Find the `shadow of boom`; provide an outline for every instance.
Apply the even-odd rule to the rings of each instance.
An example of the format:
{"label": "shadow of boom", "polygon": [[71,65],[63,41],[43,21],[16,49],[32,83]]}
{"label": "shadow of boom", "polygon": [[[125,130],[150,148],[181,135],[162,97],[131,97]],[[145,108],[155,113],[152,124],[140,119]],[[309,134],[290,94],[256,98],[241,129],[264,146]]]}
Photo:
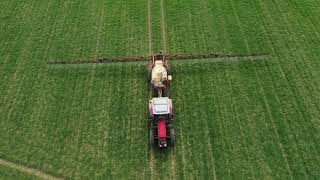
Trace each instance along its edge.
{"label": "shadow of boom", "polygon": [[[225,61],[236,58],[243,58],[241,59],[247,58],[251,60],[259,59],[270,56],[269,55],[269,53],[203,53],[195,54],[182,53],[178,54],[174,54],[168,55],[168,57],[170,61],[183,60],[190,60],[195,59],[199,60],[204,59],[209,59],[207,60],[214,59],[212,60],[219,58],[223,59],[223,61]],[[56,60],[45,62],[50,65],[59,64],[89,64],[110,63],[114,63],[119,62],[117,63],[134,62],[145,62],[149,60],[148,56],[122,56],[118,57],[101,57],[89,59],[85,60],[86,59],[80,60],[82,59],[72,60]]]}

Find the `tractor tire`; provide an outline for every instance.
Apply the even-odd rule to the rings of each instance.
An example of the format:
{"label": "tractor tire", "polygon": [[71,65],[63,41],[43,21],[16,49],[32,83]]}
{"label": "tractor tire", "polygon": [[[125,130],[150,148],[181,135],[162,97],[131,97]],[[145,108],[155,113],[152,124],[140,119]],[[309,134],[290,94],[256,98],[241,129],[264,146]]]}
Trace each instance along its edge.
{"label": "tractor tire", "polygon": [[168,75],[171,75],[171,68],[169,64],[167,63],[165,64],[166,70]]}
{"label": "tractor tire", "polygon": [[158,93],[157,90],[152,86],[154,85],[150,85],[150,92],[149,97],[150,95],[149,99],[152,99],[154,97],[158,97]]}
{"label": "tractor tire", "polygon": [[149,141],[151,146],[153,146],[155,143],[154,134],[153,127],[153,123],[150,123],[149,132]]}
{"label": "tractor tire", "polygon": [[150,82],[151,81],[152,71],[152,65],[153,64],[149,63],[147,68],[148,72],[148,81]]}
{"label": "tractor tire", "polygon": [[175,131],[173,127],[170,129],[170,143],[171,145],[175,145],[175,137],[176,139],[175,135]]}
{"label": "tractor tire", "polygon": [[172,93],[170,88],[170,84],[168,84],[166,90],[165,90],[166,92],[166,96],[170,99],[172,99]]}

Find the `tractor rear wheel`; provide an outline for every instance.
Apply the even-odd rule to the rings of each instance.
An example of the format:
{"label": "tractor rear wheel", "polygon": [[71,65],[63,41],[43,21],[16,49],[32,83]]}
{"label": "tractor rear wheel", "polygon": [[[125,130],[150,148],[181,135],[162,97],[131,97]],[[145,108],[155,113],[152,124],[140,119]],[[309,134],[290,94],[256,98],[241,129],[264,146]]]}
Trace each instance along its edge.
{"label": "tractor rear wheel", "polygon": [[149,132],[149,137],[150,145],[152,145],[153,146],[155,142],[154,138],[153,123],[150,123]]}
{"label": "tractor rear wheel", "polygon": [[175,145],[175,131],[173,127],[170,129],[170,143],[171,145]]}
{"label": "tractor rear wheel", "polygon": [[166,70],[168,75],[171,75],[171,68],[168,62],[165,63]]}

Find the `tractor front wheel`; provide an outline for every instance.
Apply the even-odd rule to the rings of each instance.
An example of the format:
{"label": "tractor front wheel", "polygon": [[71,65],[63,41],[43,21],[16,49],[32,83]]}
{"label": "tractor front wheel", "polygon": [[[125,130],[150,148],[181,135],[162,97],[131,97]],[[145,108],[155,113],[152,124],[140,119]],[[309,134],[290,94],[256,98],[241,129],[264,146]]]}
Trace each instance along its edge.
{"label": "tractor front wheel", "polygon": [[152,74],[152,65],[153,64],[149,63],[147,68],[148,72],[148,80],[150,83],[152,76],[151,78]]}
{"label": "tractor front wheel", "polygon": [[166,70],[168,75],[171,75],[171,68],[168,62],[165,63]]}
{"label": "tractor front wheel", "polygon": [[172,92],[171,94],[170,84],[168,84],[166,88],[166,95],[170,100],[172,97]]}

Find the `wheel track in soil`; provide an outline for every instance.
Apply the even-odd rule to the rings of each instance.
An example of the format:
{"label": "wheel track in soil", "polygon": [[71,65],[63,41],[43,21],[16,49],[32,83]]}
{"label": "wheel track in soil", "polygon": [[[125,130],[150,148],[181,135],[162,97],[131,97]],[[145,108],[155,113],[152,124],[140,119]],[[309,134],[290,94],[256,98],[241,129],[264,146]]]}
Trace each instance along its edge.
{"label": "wheel track in soil", "polygon": [[[147,0],[147,17],[148,41],[148,50],[149,54],[152,54],[152,14],[151,16],[152,11],[151,6],[152,8],[152,0]],[[152,148],[153,147],[149,147],[149,158],[150,176],[151,176],[150,179],[154,179],[154,175],[155,157],[154,152]],[[149,90],[149,100],[152,96],[152,91]],[[149,89],[151,89],[150,87]],[[149,136],[148,137],[149,139]]]}
{"label": "wheel track in soil", "polygon": [[148,15],[147,14],[148,18],[147,16],[148,22],[148,46],[149,52],[151,55],[152,51],[152,19],[151,12],[152,12],[151,8],[152,4],[151,0],[147,0]]}
{"label": "wheel track in soil", "polygon": [[53,180],[62,180],[63,178],[54,177],[54,176],[48,174],[41,171],[37,169],[27,167],[10,161],[2,159],[0,159],[0,166],[2,166],[17,170],[21,172],[33,175],[38,177],[42,179]]}
{"label": "wheel track in soil", "polygon": [[166,53],[167,53],[167,42],[166,31],[165,20],[164,5],[164,0],[160,0],[160,9],[161,17],[160,21],[161,25],[161,29],[162,43],[163,52]]}
{"label": "wheel track in soil", "polygon": [[[166,54],[168,50],[167,47],[167,40],[165,19],[164,4],[164,0],[160,0],[160,7],[161,19],[160,17],[161,28],[162,44],[163,52]],[[172,151],[171,152],[171,165],[172,177],[173,179],[177,179],[176,176],[176,147],[174,146]]]}

